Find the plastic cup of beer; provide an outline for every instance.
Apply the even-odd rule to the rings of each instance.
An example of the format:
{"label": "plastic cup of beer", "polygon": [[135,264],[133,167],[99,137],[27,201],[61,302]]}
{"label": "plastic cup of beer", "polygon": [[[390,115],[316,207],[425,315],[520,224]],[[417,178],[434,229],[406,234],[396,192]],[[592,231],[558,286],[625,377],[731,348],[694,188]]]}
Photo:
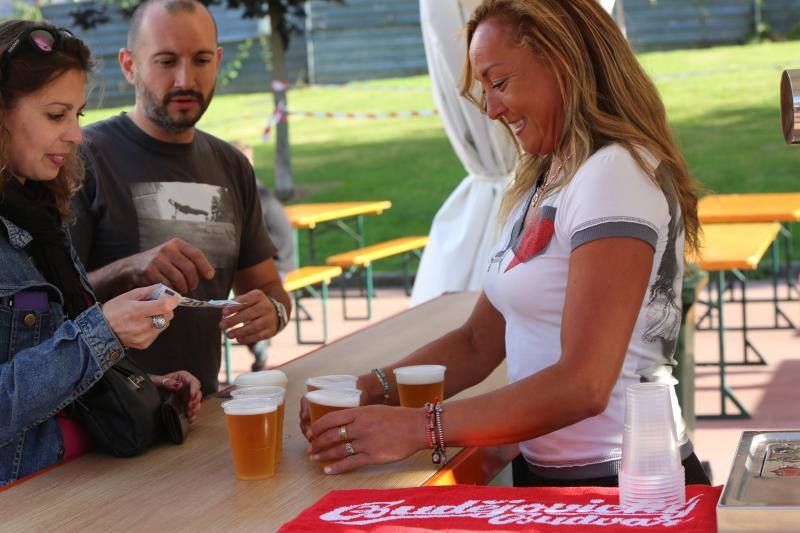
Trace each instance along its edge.
{"label": "plastic cup of beer", "polygon": [[[356,389],[317,389],[306,393],[305,398],[309,401],[310,418],[312,424],[324,415],[335,411],[358,407],[360,403],[361,390]],[[326,466],[333,462],[320,462],[321,466]]]}
{"label": "plastic cup of beer", "polygon": [[274,433],[275,437],[275,460],[276,464],[281,463],[282,452],[284,412],[285,410],[285,388],[277,386],[253,386],[234,390],[230,395],[234,398],[264,398],[277,405],[277,427]]}
{"label": "plastic cup of beer", "polygon": [[277,422],[277,407],[274,403],[262,398],[237,398],[223,403],[222,407],[225,413],[230,444],[237,478],[244,480],[254,480],[274,477],[275,469],[274,436],[270,430],[276,428]]}
{"label": "plastic cup of beer", "polygon": [[286,389],[288,381],[286,374],[279,370],[267,370],[263,371],[251,372],[237,376],[234,381],[234,384],[237,389],[256,386],[278,386]]}
{"label": "plastic cup of beer", "polygon": [[413,365],[394,369],[401,406],[417,408],[422,407],[428,402],[432,402],[434,398],[444,399],[444,375],[447,367],[440,365]]}
{"label": "plastic cup of beer", "polygon": [[309,378],[306,381],[307,392],[322,389],[344,389],[351,390],[356,389],[357,380],[357,376],[349,375],[328,375]]}

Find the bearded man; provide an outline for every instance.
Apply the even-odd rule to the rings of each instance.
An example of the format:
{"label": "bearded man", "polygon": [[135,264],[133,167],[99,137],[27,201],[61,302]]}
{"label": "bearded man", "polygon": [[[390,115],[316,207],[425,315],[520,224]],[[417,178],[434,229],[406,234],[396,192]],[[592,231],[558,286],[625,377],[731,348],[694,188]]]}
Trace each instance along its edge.
{"label": "bearded man", "polygon": [[221,356],[220,330],[241,344],[252,344],[277,334],[288,322],[290,304],[273,261],[276,250],[265,229],[253,169],[245,156],[231,145],[195,128],[212,99],[222,55],[215,22],[207,7],[194,0],[148,0],[138,6],[131,19],[126,47],[119,52],[119,63],[127,81],[135,87],[135,104],[132,110],[85,128],[83,152],[87,170],[87,180],[74,205],[78,219],[71,232],[74,244],[84,262],[98,298],[105,300],[135,287],[161,282],[185,296],[200,300],[226,299],[233,288],[238,304],[222,308],[177,308],[171,325],[147,351],[130,350],[130,356],[146,371],[162,374],[186,368],[200,379],[204,396],[217,391]]}

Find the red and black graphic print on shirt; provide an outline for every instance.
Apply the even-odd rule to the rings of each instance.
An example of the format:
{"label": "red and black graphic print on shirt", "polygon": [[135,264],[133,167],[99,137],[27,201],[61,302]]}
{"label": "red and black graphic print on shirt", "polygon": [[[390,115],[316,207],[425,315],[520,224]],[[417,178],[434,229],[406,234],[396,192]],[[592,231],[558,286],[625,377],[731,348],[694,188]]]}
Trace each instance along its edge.
{"label": "red and black graphic print on shirt", "polygon": [[503,272],[506,272],[518,265],[529,260],[544,251],[551,240],[554,232],[554,227],[556,208],[552,206],[542,206],[535,215],[523,234],[513,247],[514,257]]}
{"label": "red and black graphic print on shirt", "polygon": [[[499,269],[507,253],[511,251],[514,256],[502,272],[507,272],[520,264],[528,261],[534,257],[544,252],[551,240],[554,232],[557,207],[545,205],[538,208],[527,228],[523,231],[523,227],[528,210],[524,210],[512,227],[507,244],[490,259],[489,268],[496,264]],[[526,200],[526,204],[530,202],[531,194]]]}

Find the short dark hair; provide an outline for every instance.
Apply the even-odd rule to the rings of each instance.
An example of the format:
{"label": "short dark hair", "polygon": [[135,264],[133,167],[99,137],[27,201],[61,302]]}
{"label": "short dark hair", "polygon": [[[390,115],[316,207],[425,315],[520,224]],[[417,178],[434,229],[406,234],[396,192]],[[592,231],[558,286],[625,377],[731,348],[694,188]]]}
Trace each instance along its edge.
{"label": "short dark hair", "polygon": [[[14,107],[19,99],[39,90],[68,71],[74,70],[88,74],[92,73],[94,66],[89,48],[79,39],[62,32],[60,45],[53,53],[45,54],[29,46],[19,46],[11,57],[5,58],[3,69],[0,75],[0,134],[0,169],[6,170],[8,162],[9,133],[6,127],[6,118],[10,109]],[[47,184],[52,189],[59,212],[66,218],[69,212],[69,199],[77,190],[82,182],[84,170],[79,156],[73,151],[55,179]],[[7,50],[24,32],[34,29],[43,28],[58,34],[60,30],[48,23],[23,20],[10,20],[0,24],[0,57],[4,56]],[[8,178],[8,172],[1,172],[0,177],[0,191]]]}
{"label": "short dark hair", "polygon": [[132,13],[129,25],[127,39],[127,49],[133,51],[137,43],[143,21],[147,10],[153,5],[157,4],[162,6],[169,12],[173,14],[183,11],[184,12],[194,13],[199,7],[208,11],[211,16],[214,27],[216,42],[217,36],[217,26],[213,15],[203,3],[196,0],[142,0]]}

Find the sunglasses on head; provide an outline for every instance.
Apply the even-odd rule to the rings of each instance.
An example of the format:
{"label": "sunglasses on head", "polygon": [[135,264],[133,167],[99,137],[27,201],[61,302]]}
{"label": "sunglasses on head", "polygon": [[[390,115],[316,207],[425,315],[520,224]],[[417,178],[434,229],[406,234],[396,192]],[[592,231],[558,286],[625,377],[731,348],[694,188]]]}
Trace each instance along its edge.
{"label": "sunglasses on head", "polygon": [[22,45],[26,44],[44,55],[50,55],[60,50],[64,37],[75,37],[70,31],[64,28],[35,27],[27,29],[20,34],[3,53],[0,62],[0,66],[3,70],[7,65],[15,53],[19,50]]}

